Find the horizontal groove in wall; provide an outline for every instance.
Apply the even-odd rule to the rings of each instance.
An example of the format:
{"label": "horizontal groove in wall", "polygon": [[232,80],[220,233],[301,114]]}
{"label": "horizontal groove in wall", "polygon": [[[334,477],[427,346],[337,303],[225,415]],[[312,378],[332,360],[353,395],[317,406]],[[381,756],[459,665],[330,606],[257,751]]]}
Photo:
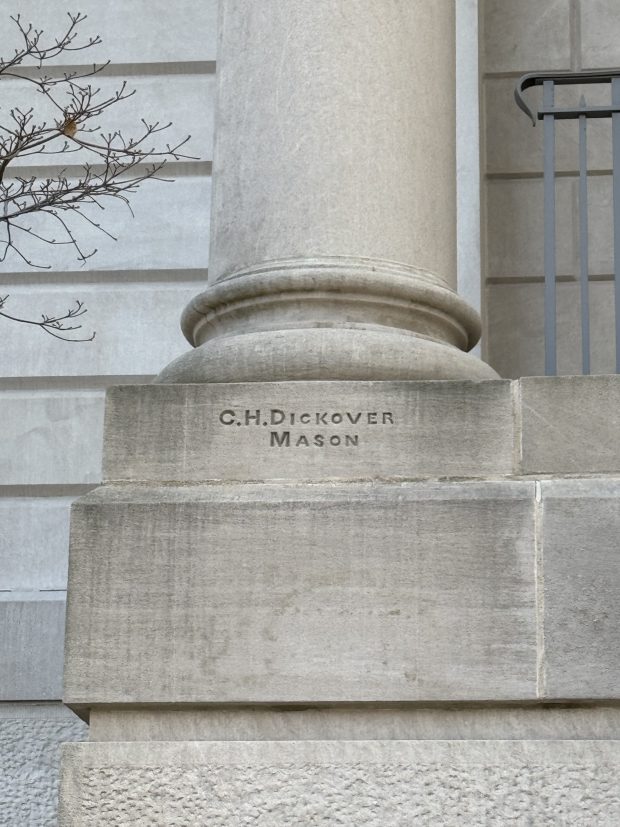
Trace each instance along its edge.
{"label": "horizontal groove in wall", "polygon": [[485,72],[481,75],[483,80],[509,79],[513,79],[516,81],[522,76],[531,72],[531,68],[520,71],[494,72]]}
{"label": "horizontal groove in wall", "polygon": [[[486,285],[544,284],[544,276],[516,276],[496,277],[491,276],[486,279]],[[596,274],[589,276],[589,283],[600,282],[614,282],[614,274]],[[579,283],[579,276],[571,275],[556,275],[556,283]]]}
{"label": "horizontal groove in wall", "polygon": [[23,391],[28,390],[39,391],[62,390],[77,390],[82,391],[106,389],[111,386],[120,385],[134,385],[151,384],[155,375],[106,375],[96,376],[78,375],[76,376],[10,377],[0,377],[0,394],[4,391]]}
{"label": "horizontal groove in wall", "polygon": [[[164,181],[180,177],[209,177],[212,173],[212,160],[205,160],[187,159],[189,160],[168,161],[160,174]],[[52,178],[58,176],[61,172],[66,179],[77,178],[84,170],[84,164],[59,164],[57,165],[35,166],[21,166],[15,169],[14,174],[27,179],[31,177],[42,178]],[[145,163],[136,165],[131,171],[131,175],[143,174],[151,164]],[[104,165],[92,164],[91,169],[96,175],[104,172]],[[157,163],[157,158],[153,158],[153,163]]]}
{"label": "horizontal groove in wall", "polygon": [[11,590],[3,590],[0,590],[0,603],[13,602],[24,602],[28,603],[45,601],[62,602],[66,602],[66,589],[60,590],[25,590],[21,589]]}
{"label": "horizontal groove in wall", "polygon": [[[47,398],[53,397],[57,399],[64,397],[71,399],[83,398],[99,399],[103,397],[103,388],[97,388],[89,389],[85,388],[78,389],[59,389],[55,392],[51,392],[41,389],[40,394]],[[21,400],[25,398],[35,400],[37,392],[23,387],[19,385],[13,389],[3,388],[0,392],[2,395],[2,401],[13,399],[17,399]]]}
{"label": "horizontal groove in wall", "polygon": [[90,284],[100,285],[121,283],[126,284],[157,284],[170,282],[174,285],[180,285],[186,283],[199,282],[204,284],[205,288],[208,277],[208,270],[200,268],[188,268],[181,271],[168,269],[120,270],[96,270],[38,271],[34,270],[22,271],[14,271],[10,273],[0,273],[0,285],[9,283],[17,287],[23,285],[76,285],[76,288]]}
{"label": "horizontal groove in wall", "polygon": [[0,498],[23,498],[58,497],[76,497],[85,495],[96,488],[100,484],[96,483],[94,484],[55,484],[33,485],[0,485]]}
{"label": "horizontal groove in wall", "polygon": [[[543,180],[543,171],[532,171],[530,172],[500,172],[486,173],[485,177],[487,181],[502,180]],[[588,171],[588,177],[608,177],[612,175],[612,169],[593,169]],[[570,170],[561,170],[556,172],[556,178],[566,178],[579,179],[579,172]]]}
{"label": "horizontal groove in wall", "polygon": [[[494,72],[482,72],[482,80],[490,80],[513,79],[516,81],[523,76],[527,74],[544,74],[550,70],[542,70],[540,73],[534,65],[518,71]],[[578,71],[603,71],[608,68],[613,71],[613,67],[606,67],[595,66],[591,67],[584,67]],[[576,71],[567,67],[563,68],[558,68],[552,71],[559,74],[568,71]]]}
{"label": "horizontal groove in wall", "polygon": [[[213,74],[216,70],[216,61],[176,61],[174,62],[126,63],[111,63],[96,76],[115,77],[119,76],[130,77],[145,75],[159,75],[172,74],[176,75],[189,74]],[[92,70],[92,64],[77,64],[73,65],[46,65],[44,71],[34,66],[19,66],[19,73],[29,78],[39,78],[42,74],[54,78],[61,78],[67,73],[84,73]],[[96,65],[102,65],[98,61]]]}

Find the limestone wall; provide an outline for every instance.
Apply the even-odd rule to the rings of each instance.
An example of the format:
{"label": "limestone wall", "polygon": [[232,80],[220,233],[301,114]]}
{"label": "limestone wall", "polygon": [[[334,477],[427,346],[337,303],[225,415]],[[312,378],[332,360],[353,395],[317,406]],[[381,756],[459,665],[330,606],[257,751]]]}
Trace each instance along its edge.
{"label": "limestone wall", "polygon": [[[493,0],[484,0],[481,19],[483,130],[484,213],[483,220],[487,348],[487,359],[502,376],[540,375],[544,372],[543,281],[543,129],[540,123],[535,129],[514,103],[513,91],[519,77],[526,72],[580,70],[620,66],[620,21],[615,0]],[[596,174],[590,178],[590,242],[592,369],[596,374],[614,372],[613,295],[613,248],[612,244],[610,120],[589,121],[589,168]],[[578,238],[578,134],[576,122],[569,121],[557,126],[557,167],[561,175],[557,185],[558,325],[558,361],[561,374],[581,373]],[[572,90],[569,86],[560,91],[563,100],[577,105],[582,91],[592,103],[609,102],[609,89]],[[537,89],[527,93],[536,102]]]}
{"label": "limestone wall", "polygon": [[[100,480],[104,394],[107,384],[144,381],[187,348],[178,324],[181,309],[207,279],[208,243],[217,3],[182,0],[174,4],[160,0],[110,1],[83,0],[77,8],[89,16],[81,31],[102,36],[102,46],[88,52],[88,61],[111,59],[115,65],[100,81],[107,88],[125,80],[137,90],[135,97],[117,109],[118,127],[130,133],[140,118],[175,122],[175,135],[193,134],[188,151],[200,160],[175,163],[169,168],[175,183],[149,183],[132,198],[135,220],[121,204],[109,204],[102,224],[119,238],[117,243],[100,234],[86,233],[85,241],[100,250],[82,266],[62,248],[38,248],[51,270],[30,270],[15,256],[0,264],[0,294],[12,296],[7,311],[37,319],[42,312],[63,311],[78,297],[87,305],[86,329],[98,332],[93,344],[66,344],[27,326],[1,321],[0,334],[0,606],[0,821],[17,825],[51,825],[55,823],[58,743],[85,737],[86,726],[61,705],[65,594],[70,503]],[[24,0],[18,8],[24,19],[52,34],[61,32],[66,4]],[[7,17],[12,10],[4,7],[0,27],[0,54],[7,55],[17,46]],[[15,84],[3,82],[2,94],[17,95]],[[52,158],[41,160],[54,173]],[[20,175],[32,172],[22,165]]]}

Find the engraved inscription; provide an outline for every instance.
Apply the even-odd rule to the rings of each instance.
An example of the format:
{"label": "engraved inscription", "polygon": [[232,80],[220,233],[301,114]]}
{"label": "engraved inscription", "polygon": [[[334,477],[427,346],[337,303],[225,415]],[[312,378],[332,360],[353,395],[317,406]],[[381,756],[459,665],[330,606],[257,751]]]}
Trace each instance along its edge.
{"label": "engraved inscription", "polygon": [[361,435],[356,429],[395,426],[395,415],[389,411],[288,411],[277,408],[263,409],[236,409],[230,408],[222,410],[219,414],[219,423],[225,427],[248,428],[258,427],[267,429],[269,447],[278,449],[287,448],[356,448],[360,446]]}
{"label": "engraved inscription", "polygon": [[336,434],[330,436],[323,434],[316,434],[309,436],[303,433],[297,436],[294,433],[292,438],[290,431],[270,432],[270,447],[309,447],[313,446],[321,448],[326,447],[338,447],[342,446],[359,447],[359,434],[352,435],[346,434],[343,436]]}

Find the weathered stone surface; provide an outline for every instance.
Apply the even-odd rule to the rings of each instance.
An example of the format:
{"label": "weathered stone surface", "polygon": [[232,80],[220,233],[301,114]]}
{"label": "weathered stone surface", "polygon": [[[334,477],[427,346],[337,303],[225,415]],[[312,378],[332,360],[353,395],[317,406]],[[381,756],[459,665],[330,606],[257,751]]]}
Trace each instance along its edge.
{"label": "weathered stone surface", "polygon": [[580,474],[620,472],[620,376],[574,376],[551,378],[525,378],[520,381],[522,420],[522,472],[528,474]]}
{"label": "weathered stone surface", "polygon": [[[311,5],[293,0],[285,6],[270,4],[259,7],[231,0],[222,4],[219,64],[226,69],[218,78],[218,133],[214,162],[214,227],[211,272],[213,280],[262,263],[299,257],[302,263],[326,256],[351,256],[375,263],[400,262],[414,266],[430,282],[454,284],[456,274],[455,97],[455,4],[443,1],[385,7],[378,18],[373,0],[360,0],[354,13],[334,14],[330,0],[317,0]],[[273,44],[286,48],[286,70],[273,75]],[[411,84],[410,78],[432,79],[435,95],[427,94],[420,84]],[[379,156],[382,162],[368,188],[367,175]],[[363,94],[350,95],[350,89],[364,90]],[[258,95],[262,106],[252,105]]]}
{"label": "weathered stone surface", "polygon": [[508,482],[480,484],[381,484],[286,486],[115,487],[97,490],[74,506],[70,563],[65,701],[75,705],[144,702],[291,702],[526,699],[536,698],[536,642],[534,582],[533,483]]}
{"label": "weathered stone surface", "polygon": [[[283,331],[257,330],[241,330],[241,321],[232,302],[223,301],[217,309],[236,322],[238,333],[209,339],[171,363],[157,377],[158,382],[176,384],[204,382],[221,383],[281,381],[469,380],[478,381],[500,378],[493,369],[464,350],[470,348],[477,339],[477,314],[453,293],[413,285],[406,276],[398,279],[397,310],[414,309],[409,322],[419,321],[422,328],[432,319],[428,335],[412,335],[409,329],[393,329],[377,295],[367,301],[378,312],[367,326],[335,322],[338,312],[337,302],[345,305],[341,318],[361,316],[366,300],[355,288],[355,279],[342,280],[340,284],[332,282],[326,290],[318,291],[305,304],[306,309],[319,310],[312,320],[297,319]],[[201,326],[200,318],[207,314],[211,296],[204,292],[189,305],[185,317],[192,321],[184,330],[192,342],[191,326]],[[268,312],[281,303],[291,306],[297,303],[293,288],[283,292],[269,284],[270,276],[260,280],[268,298]],[[437,327],[449,330],[463,345],[463,349],[436,340]],[[428,304],[420,309],[421,293],[434,293],[438,303],[445,304],[438,313]],[[454,326],[445,305],[463,311],[463,318]],[[306,270],[301,291],[307,293],[309,285],[320,277]],[[223,293],[234,292],[240,283],[223,284]],[[377,289],[380,279],[370,268],[367,273]],[[327,308],[327,320],[322,323],[317,318]],[[246,317],[251,303],[245,303],[242,314]],[[322,263],[317,269],[325,272],[329,269]],[[334,297],[344,295],[343,301]]]}
{"label": "weathered stone surface", "polygon": [[90,711],[90,741],[258,741],[330,740],[521,740],[620,739],[620,706],[561,705],[547,704],[543,706],[454,706],[387,708],[349,705],[332,708],[298,709],[256,707],[252,709],[234,708],[172,709],[96,707]]}
{"label": "weathered stone surface", "polygon": [[51,593],[0,593],[0,662],[2,669],[0,676],[0,701],[33,700],[56,700],[62,697],[63,647],[65,620],[65,592]]}
{"label": "weathered stone surface", "polygon": [[0,523],[1,529],[0,552],[0,590],[14,589],[19,590],[66,589],[66,583],[69,540],[69,511],[72,499],[68,497],[0,498]]}
{"label": "weathered stone surface", "polygon": [[63,391],[26,391],[6,391],[2,393],[3,437],[0,446],[0,478],[3,485],[84,484],[99,482],[101,473],[101,445],[103,429],[103,390]]}
{"label": "weathered stone surface", "polygon": [[479,477],[509,475],[513,469],[513,415],[510,383],[407,382],[389,383],[300,382],[197,385],[122,386],[108,390],[106,419],[105,478],[112,480],[136,480],[177,481],[291,479],[296,481],[317,479]]}
{"label": "weathered stone surface", "polygon": [[542,555],[544,571],[544,690],[547,697],[576,699],[587,698],[618,698],[620,683],[620,659],[617,654],[620,631],[620,480],[570,480],[542,482],[543,524]]}
{"label": "weathered stone surface", "polygon": [[57,819],[58,782],[61,744],[86,739],[87,726],[61,704],[24,704],[0,704],[0,822],[10,827],[55,827]]}
{"label": "weathered stone surface", "polygon": [[582,38],[581,49],[581,57],[583,68],[603,68],[620,65],[620,28],[618,24],[618,9],[615,0],[582,0],[579,7]]}
{"label": "weathered stone surface", "polygon": [[496,72],[512,72],[516,73],[537,70],[567,70],[571,68],[570,40],[570,0],[546,0],[542,10],[539,0],[521,0],[517,3],[512,0],[486,0],[484,7],[484,46],[485,62],[484,69],[487,73]]}
{"label": "weathered stone surface", "polygon": [[217,827],[249,823],[280,825],[288,824],[399,825],[527,824],[546,825],[571,824],[615,825],[620,819],[620,795],[617,781],[620,768],[620,743],[616,741],[476,741],[371,741],[264,742],[156,744],[72,744],[63,749],[60,827],[89,827],[104,823],[106,827],[147,826],[154,824],[208,824]]}

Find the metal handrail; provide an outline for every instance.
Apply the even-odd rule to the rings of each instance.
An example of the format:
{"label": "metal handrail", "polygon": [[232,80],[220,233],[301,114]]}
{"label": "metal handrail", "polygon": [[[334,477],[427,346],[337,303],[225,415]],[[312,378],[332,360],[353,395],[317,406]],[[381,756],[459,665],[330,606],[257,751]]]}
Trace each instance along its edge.
{"label": "metal handrail", "polygon": [[[620,374],[620,68],[582,72],[551,72],[529,73],[520,78],[515,91],[516,103],[535,125],[538,119],[544,123],[544,221],[545,319],[545,375],[557,375],[557,308],[556,287],[557,265],[556,259],[555,120],[579,120],[579,216],[582,355],[582,370],[585,375],[591,373],[590,344],[588,208],[587,135],[587,121],[591,118],[612,118],[612,160],[614,239],[614,285],[615,309],[616,372]],[[611,100],[609,106],[587,106],[583,95],[578,107],[556,107],[555,102],[555,86],[560,85],[587,85],[592,84],[611,84]],[[534,111],[525,101],[524,91],[535,86],[541,86],[543,91],[543,106]]]}

